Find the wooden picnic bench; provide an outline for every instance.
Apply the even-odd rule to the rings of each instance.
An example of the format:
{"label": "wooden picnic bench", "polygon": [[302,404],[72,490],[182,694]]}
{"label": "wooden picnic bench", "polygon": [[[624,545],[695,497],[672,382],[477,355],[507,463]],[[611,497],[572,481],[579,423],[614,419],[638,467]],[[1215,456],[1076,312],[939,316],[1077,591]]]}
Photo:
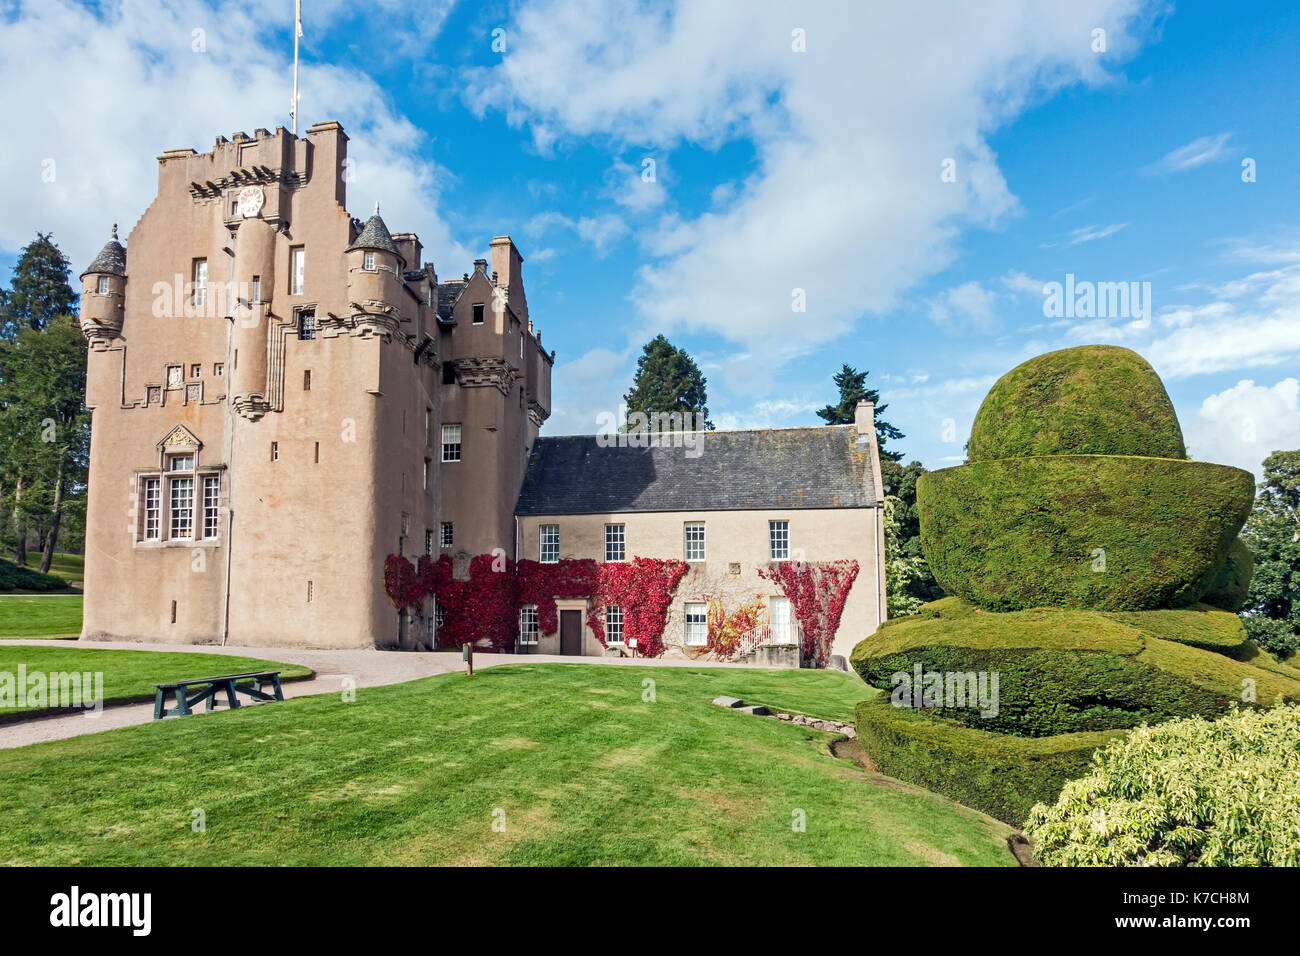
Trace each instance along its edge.
{"label": "wooden picnic bench", "polygon": [[[206,710],[210,712],[218,705],[217,694],[225,692],[227,706],[232,709],[241,707],[235,692],[243,693],[258,701],[284,701],[278,670],[201,678],[156,684],[154,720],[160,720],[172,714],[189,715],[197,704],[206,701]],[[169,693],[174,698],[176,706],[170,709],[165,706]],[[190,688],[201,688],[191,696]],[[273,688],[270,693],[265,690],[268,684]]]}

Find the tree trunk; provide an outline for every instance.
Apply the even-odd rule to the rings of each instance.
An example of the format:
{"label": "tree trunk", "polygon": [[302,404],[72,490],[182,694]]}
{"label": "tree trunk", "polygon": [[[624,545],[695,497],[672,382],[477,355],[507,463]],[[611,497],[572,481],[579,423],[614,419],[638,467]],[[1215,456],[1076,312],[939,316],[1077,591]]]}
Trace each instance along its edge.
{"label": "tree trunk", "polygon": [[20,476],[16,479],[13,515],[15,530],[15,541],[14,560],[22,568],[26,563],[26,540],[27,530],[22,523],[20,515],[20,504],[22,492],[22,477]]}
{"label": "tree trunk", "polygon": [[39,569],[42,574],[49,574],[60,528],[63,491],[63,467],[61,462],[56,479],[51,521],[44,544],[44,549]]}

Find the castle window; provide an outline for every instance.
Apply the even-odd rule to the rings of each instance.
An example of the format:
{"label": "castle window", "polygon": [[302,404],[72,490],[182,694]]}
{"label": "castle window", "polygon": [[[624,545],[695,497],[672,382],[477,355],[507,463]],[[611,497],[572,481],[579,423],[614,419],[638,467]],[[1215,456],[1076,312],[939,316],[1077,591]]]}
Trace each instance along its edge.
{"label": "castle window", "polygon": [[789,560],[789,522],[784,520],[769,521],[770,560],[774,561]]}
{"label": "castle window", "polygon": [[316,319],[314,310],[304,309],[299,313],[298,322],[298,331],[300,340],[314,340],[316,336]]}
{"label": "castle window", "polygon": [[311,389],[311,370],[304,370],[303,385],[303,390],[306,391]]}
{"label": "castle window", "polygon": [[109,281],[107,276],[99,276],[97,282],[97,292],[101,295],[107,295],[109,292]]}
{"label": "castle window", "polygon": [[605,562],[619,562],[625,560],[625,524],[605,524]]}
{"label": "castle window", "polygon": [[454,527],[452,522],[442,522],[440,526],[440,548],[449,548],[453,547],[454,539]]}
{"label": "castle window", "polygon": [[170,516],[169,539],[188,539],[193,537],[194,485],[194,480],[191,476],[183,478],[174,478],[170,480],[170,496],[169,507]]}
{"label": "castle window", "polygon": [[279,457],[278,445],[278,441],[272,441],[270,454],[271,456],[271,461],[278,461]]}
{"label": "castle window", "polygon": [[449,361],[442,364],[442,384],[447,385],[455,384],[455,372],[454,365]]}
{"label": "castle window", "polygon": [[623,632],[623,618],[621,606],[608,604],[605,608],[605,630],[606,644],[616,644],[620,645],[624,643]]}
{"label": "castle window", "polygon": [[312,603],[314,599],[314,581],[309,579],[307,583],[307,603]]}
{"label": "castle window", "polygon": [[305,269],[305,249],[301,246],[291,248],[291,255],[290,286],[289,291],[291,295],[301,295],[304,289]]}
{"label": "castle window", "polygon": [[168,458],[168,470],[174,472],[187,472],[194,470],[194,459],[192,455],[173,455]]}
{"label": "castle window", "polygon": [[155,541],[160,539],[160,524],[161,504],[160,495],[161,479],[157,477],[148,477],[142,480],[142,496],[144,508],[143,536],[145,540]]}
{"label": "castle window", "polygon": [[207,259],[194,259],[192,267],[193,293],[193,305],[197,308],[202,308],[206,306]]}
{"label": "castle window", "polygon": [[201,377],[201,364],[191,364],[190,369],[190,379],[197,379]]}
{"label": "castle window", "polygon": [[475,303],[472,307],[472,324],[476,325],[480,325],[484,323],[484,303]]}
{"label": "castle window", "polygon": [[520,645],[537,645],[539,636],[538,613],[537,606],[530,604],[521,607],[519,619]]}
{"label": "castle window", "polygon": [[431,556],[433,551],[433,531],[426,529],[425,536],[425,555]]}
{"label": "castle window", "polygon": [[441,629],[445,623],[445,608],[439,603],[435,601],[434,614],[435,627]]}
{"label": "castle window", "polygon": [[559,524],[542,524],[540,528],[540,549],[539,560],[543,563],[556,563],[559,559]]}
{"label": "castle window", "polygon": [[213,373],[214,377],[224,377],[224,363],[215,363],[213,367]]}
{"label": "castle window", "polygon": [[423,469],[422,473],[423,477],[423,487],[426,491],[429,489],[431,476],[431,459],[425,458],[423,464]]}
{"label": "castle window", "polygon": [[426,447],[430,444],[432,436],[432,409],[426,408],[424,419],[425,427],[425,441]]}
{"label": "castle window", "polygon": [[251,304],[261,304],[261,281],[259,275],[254,275],[251,280],[250,301]]}
{"label": "castle window", "polygon": [[363,255],[363,269],[367,271],[375,271],[375,255],[373,251],[366,250]]}
{"label": "castle window", "polygon": [[707,642],[707,605],[703,603],[685,603],[685,643],[689,646],[704,646]]}
{"label": "castle window", "polygon": [[705,522],[686,522],[685,527],[685,561],[705,561]]}
{"label": "castle window", "polygon": [[208,539],[214,539],[218,536],[219,516],[219,488],[220,480],[218,476],[203,476],[203,538]]}
{"label": "castle window", "polygon": [[461,462],[462,450],[462,439],[461,424],[449,424],[442,427],[442,452],[441,461],[446,462]]}

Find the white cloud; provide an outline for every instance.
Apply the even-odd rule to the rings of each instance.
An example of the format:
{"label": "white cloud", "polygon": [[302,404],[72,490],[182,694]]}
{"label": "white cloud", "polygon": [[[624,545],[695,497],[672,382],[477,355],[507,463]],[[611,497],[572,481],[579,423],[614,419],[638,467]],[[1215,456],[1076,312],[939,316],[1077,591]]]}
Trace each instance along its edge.
{"label": "white cloud", "polygon": [[1103,226],[1093,225],[1072,230],[1067,245],[1075,245],[1098,240],[1114,234],[1127,227],[1128,223],[1120,223]]}
{"label": "white cloud", "polygon": [[[519,9],[509,31],[512,43],[499,67],[469,72],[467,100],[478,109],[502,109],[513,124],[528,125],[540,147],[579,137],[604,137],[621,149],[651,142],[666,150],[683,141],[714,147],[737,137],[751,140],[756,154],[748,178],[714,191],[715,207],[696,217],[665,216],[643,247],[652,258],[641,267],[633,299],[646,329],[715,332],[746,347],[769,382],[772,368],[845,333],[866,313],[891,309],[902,291],[951,263],[962,227],[994,225],[1017,210],[986,137],[1046,93],[1070,82],[1106,82],[1103,66],[1122,62],[1142,29],[1143,0],[961,4],[942,3],[805,5],[797,10],[775,0],[750,3],[740,18],[731,3],[697,0],[664,8],[589,0],[549,0]],[[1104,25],[1112,54],[1100,59],[1090,49],[1091,30]],[[791,52],[791,30],[806,30],[807,53]],[[795,288],[806,291],[807,313],[791,312]],[[941,163],[954,159],[957,182],[941,182]]]}
{"label": "white cloud", "polygon": [[[30,242],[37,230],[52,231],[78,273],[102,246],[115,220],[125,237],[157,191],[156,156],[170,148],[210,149],[216,136],[287,124],[292,70],[279,38],[266,30],[265,6],[253,0],[232,0],[210,7],[192,0],[139,0],[102,4],[98,12],[60,0],[24,4],[0,18],[0,87],[4,88],[7,126],[24,134],[12,137],[0,155],[0,198],[6,213],[0,223],[0,247],[11,252]],[[358,68],[315,61],[310,52],[315,39],[350,15],[340,1],[311,6],[306,14],[299,132],[317,120],[338,119],[348,132],[356,179],[348,185],[352,212],[364,214],[379,199],[392,230],[417,231],[431,257],[445,267],[474,257],[454,236],[438,209],[439,193],[449,174],[427,159],[421,130],[394,112],[386,92]],[[426,38],[440,25],[442,7],[412,12],[392,0],[382,0],[391,13],[383,28],[398,32],[408,24]],[[44,161],[53,160],[54,182],[41,179]]]}
{"label": "white cloud", "polygon": [[557,211],[550,211],[533,216],[524,226],[525,233],[538,238],[554,228],[570,230],[592,245],[597,258],[604,258],[629,230],[627,225],[621,217],[612,213],[574,219]]}
{"label": "white cloud", "polygon": [[1270,387],[1257,385],[1251,380],[1241,380],[1233,387],[1205,398],[1186,435],[1189,451],[1193,458],[1235,465],[1262,477],[1261,463],[1267,455],[1276,450],[1300,448],[1300,380],[1289,376]]}
{"label": "white cloud", "polygon": [[1229,131],[1212,136],[1201,137],[1171,151],[1146,169],[1150,172],[1165,173],[1186,171],[1222,159],[1229,158],[1231,154],[1227,147],[1227,142],[1233,134]]}
{"label": "white cloud", "polygon": [[662,179],[667,173],[663,157],[647,155],[640,158],[635,166],[622,160],[616,160],[607,172],[605,182],[605,194],[617,203],[632,212],[648,212],[661,206],[667,201],[667,193]]}
{"label": "white cloud", "polygon": [[974,280],[949,289],[926,302],[927,311],[933,321],[945,327],[967,326],[981,332],[994,331],[1000,324],[995,311],[995,294]]}

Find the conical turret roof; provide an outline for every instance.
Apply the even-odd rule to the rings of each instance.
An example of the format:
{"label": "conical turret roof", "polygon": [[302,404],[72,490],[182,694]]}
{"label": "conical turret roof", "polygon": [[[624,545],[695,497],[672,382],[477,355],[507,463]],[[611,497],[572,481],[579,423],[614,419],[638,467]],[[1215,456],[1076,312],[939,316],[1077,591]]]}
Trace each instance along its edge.
{"label": "conical turret roof", "polygon": [[111,240],[106,244],[88,267],[81,275],[83,277],[88,274],[105,274],[121,276],[125,276],[125,269],[126,249],[118,240],[117,225],[113,224]]}
{"label": "conical turret roof", "polygon": [[405,263],[387,227],[379,213],[378,204],[376,204],[375,211],[364,225],[356,240],[350,244],[345,251],[362,250],[376,250],[388,252],[396,256]]}

